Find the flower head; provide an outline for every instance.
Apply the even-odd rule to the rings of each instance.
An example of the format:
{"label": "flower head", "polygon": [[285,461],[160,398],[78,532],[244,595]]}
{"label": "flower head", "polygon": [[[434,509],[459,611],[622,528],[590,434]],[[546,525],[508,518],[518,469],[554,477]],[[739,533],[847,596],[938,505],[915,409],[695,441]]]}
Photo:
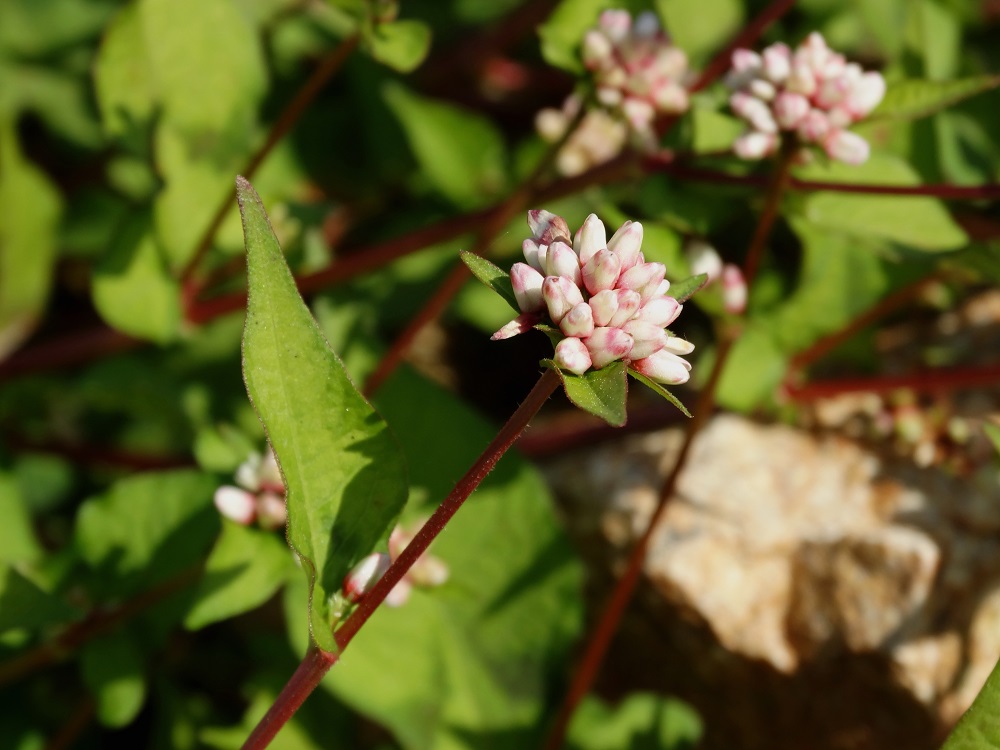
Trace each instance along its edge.
{"label": "flower head", "polygon": [[775,153],[784,135],[797,137],[801,143],[821,147],[830,158],[858,165],[867,160],[869,152],[867,141],[845,129],[869,115],[885,95],[885,81],[878,72],[864,72],[859,65],[847,62],[844,56],[831,50],[820,33],[813,32],[793,51],[784,43],[777,43],[765,49],[760,55],[745,49],[736,50],[732,57],[732,67],[726,81],[733,92],[730,98],[731,109],[751,126],[734,144],[734,150],[741,158],[756,159]]}
{"label": "flower head", "polygon": [[273,451],[269,447],[264,455],[255,452],[239,465],[235,473],[236,486],[227,485],[219,486],[214,495],[214,504],[221,515],[242,525],[249,525],[255,522],[263,529],[272,530],[284,527],[287,520],[287,508],[285,498],[285,486]]}
{"label": "flower head", "polygon": [[[626,10],[606,10],[601,14],[595,27],[586,32],[582,45],[583,62],[592,77],[597,108],[588,111],[557,157],[557,166],[563,174],[574,175],[614,157],[624,148],[630,136],[636,146],[645,150],[655,149],[657,139],[654,125],[657,116],[683,113],[689,107],[689,97],[683,81],[689,71],[686,53],[673,45],[660,27],[656,15],[650,11],[633,18]],[[555,142],[564,135],[569,122],[579,113],[582,102],[579,96],[571,95],[560,110],[544,109],[536,117],[536,129],[546,141]]]}
{"label": "flower head", "polygon": [[[678,339],[666,330],[681,312],[683,306],[668,294],[670,284],[665,279],[666,269],[662,263],[646,262],[641,250],[643,231],[641,223],[627,222],[608,240],[604,224],[591,213],[570,243],[568,226],[562,218],[545,211],[530,211],[527,218],[534,235],[523,243],[526,263],[515,263],[510,275],[521,314],[492,336],[496,340],[522,333],[537,324],[546,323],[563,336],[556,344],[554,360],[560,368],[581,375],[591,369],[598,369],[623,359],[638,371],[659,382],[676,384],[687,382],[690,365],[679,356],[694,349],[688,342]],[[535,294],[540,289],[541,303]]]}

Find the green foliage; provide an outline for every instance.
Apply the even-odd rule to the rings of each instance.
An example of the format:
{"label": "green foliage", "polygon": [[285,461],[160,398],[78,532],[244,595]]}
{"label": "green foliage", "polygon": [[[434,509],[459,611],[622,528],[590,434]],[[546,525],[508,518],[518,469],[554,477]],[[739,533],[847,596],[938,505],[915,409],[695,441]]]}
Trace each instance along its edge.
{"label": "green foliage", "polygon": [[405,465],[398,446],[382,420],[356,390],[340,361],[330,348],[297,291],[258,195],[246,181],[239,177],[237,188],[246,237],[249,292],[243,348],[243,370],[248,392],[282,468],[289,510],[288,540],[297,553],[310,581],[309,601],[311,633],[318,647],[336,652],[332,631],[339,615],[331,609],[331,597],[338,592],[349,569],[385,539],[406,498]]}
{"label": "green foliage", "polygon": [[996,721],[997,712],[1000,708],[1000,664],[991,674],[973,704],[960,720],[943,745],[941,750],[992,750],[1000,745],[1000,726]]}
{"label": "green foliage", "polygon": [[741,27],[745,19],[744,3],[739,0],[656,0],[655,5],[673,41],[685,51],[693,62],[700,63],[719,51]]}
{"label": "green foliage", "polygon": [[626,401],[628,389],[625,364],[619,360],[599,369],[589,370],[581,376],[561,370],[552,360],[543,360],[543,364],[557,372],[563,385],[567,397],[574,405],[602,419],[612,426],[621,427],[627,420]]}
{"label": "green foliage", "polygon": [[388,24],[378,24],[368,39],[372,56],[376,60],[402,73],[409,73],[421,64],[429,51],[431,42],[431,30],[425,23],[413,20],[403,20]]}
{"label": "green foliage", "polygon": [[583,34],[596,24],[600,12],[614,5],[608,0],[561,0],[545,22],[538,27],[542,55],[548,64],[572,73],[581,73],[583,68],[579,52]]}
{"label": "green foliage", "polygon": [[572,750],[617,750],[621,748],[632,750],[679,750],[696,747],[702,728],[698,715],[681,702],[646,693],[634,693],[613,709],[592,696],[585,699],[575,715],[568,734],[568,747]]}
{"label": "green foliage", "polygon": [[103,725],[117,729],[130,723],[142,707],[146,694],[144,668],[140,649],[127,638],[120,635],[108,637],[91,642],[81,651],[81,668],[83,679],[97,699],[97,716]]}
{"label": "green foliage", "polygon": [[463,262],[476,277],[481,282],[492,289],[506,301],[515,311],[520,312],[513,290],[510,275],[488,260],[467,251],[462,251],[459,256]]}
{"label": "green foliage", "polygon": [[13,567],[4,566],[0,568],[0,634],[15,629],[32,630],[56,624],[65,623],[77,618],[80,613],[65,603],[62,599],[43,590]]}
{"label": "green foliage", "polygon": [[944,110],[955,105],[964,100],[1000,86],[1000,76],[982,75],[968,78],[949,80],[906,80],[894,82],[888,87],[885,97],[872,114],[872,119],[913,119],[927,116]]}

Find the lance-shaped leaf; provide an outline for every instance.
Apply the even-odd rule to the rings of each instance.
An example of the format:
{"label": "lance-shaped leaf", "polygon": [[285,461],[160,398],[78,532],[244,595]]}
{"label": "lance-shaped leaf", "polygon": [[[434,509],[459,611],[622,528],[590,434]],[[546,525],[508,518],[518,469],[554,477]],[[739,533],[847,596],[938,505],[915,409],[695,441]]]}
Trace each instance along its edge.
{"label": "lance-shaped leaf", "polygon": [[1000,724],[997,720],[997,713],[1000,708],[1000,665],[997,665],[991,674],[974,702],[958,723],[940,750],[994,750],[1000,746]]}
{"label": "lance-shaped leaf", "polygon": [[982,75],[954,80],[932,80],[912,79],[895,82],[889,86],[883,100],[871,115],[871,119],[898,119],[905,120],[925,117],[948,108],[963,100],[1000,86],[1000,76],[992,75]]}
{"label": "lance-shaped leaf", "polygon": [[686,417],[692,417],[691,413],[681,401],[659,383],[630,368],[628,372],[634,379],[643,384],[668,401],[683,413]]}
{"label": "lance-shaped leaf", "polygon": [[680,303],[684,303],[708,283],[708,275],[703,273],[688,278],[677,282],[672,282],[669,291],[669,296],[673,297]]}
{"label": "lance-shaped leaf", "polygon": [[478,280],[492,289],[504,299],[515,311],[521,312],[513,290],[510,275],[488,260],[468,251],[460,251],[461,259]]}
{"label": "lance-shaped leaf", "polygon": [[301,559],[310,581],[310,625],[315,643],[324,650],[336,651],[332,630],[336,620],[329,604],[350,568],[386,537],[407,497],[404,457],[385,423],[355,388],[338,357],[334,354],[298,292],[257,193],[244,178],[236,178],[247,251],[249,295],[243,342],[243,371],[248,392],[269,437],[286,483],[289,514],[288,540]]}

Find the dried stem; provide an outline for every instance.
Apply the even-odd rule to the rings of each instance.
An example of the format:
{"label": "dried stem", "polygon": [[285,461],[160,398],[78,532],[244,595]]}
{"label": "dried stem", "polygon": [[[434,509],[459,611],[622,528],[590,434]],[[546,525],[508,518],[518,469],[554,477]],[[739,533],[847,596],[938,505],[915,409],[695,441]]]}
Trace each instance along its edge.
{"label": "dried stem", "polygon": [[[714,364],[697,400],[680,449],[669,472],[662,485],[658,504],[645,529],[630,554],[625,572],[618,581],[589,638],[569,688],[544,745],[547,750],[558,750],[564,743],[570,720],[576,708],[591,688],[640,578],[652,536],[674,493],[678,478],[685,465],[692,444],[714,409],[716,389],[739,331],[736,327],[728,327],[721,331]],[[743,273],[749,286],[757,272],[768,238],[779,211],[793,151],[792,144],[783,147],[773,170],[763,210],[744,262]]]}
{"label": "dried stem", "polygon": [[[526,398],[475,462],[382,577],[333,636],[341,653],[394,587],[443,530],[448,522],[516,440],[559,383],[558,374],[553,370],[546,370]],[[243,745],[243,750],[261,750],[266,747],[338,659],[339,655],[313,647],[307,653],[303,661],[271,707]]]}

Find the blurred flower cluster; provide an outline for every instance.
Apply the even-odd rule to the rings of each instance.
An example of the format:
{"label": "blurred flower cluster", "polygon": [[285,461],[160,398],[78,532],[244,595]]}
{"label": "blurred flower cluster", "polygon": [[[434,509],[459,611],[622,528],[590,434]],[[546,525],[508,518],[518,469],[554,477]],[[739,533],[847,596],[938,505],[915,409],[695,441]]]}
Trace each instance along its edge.
{"label": "blurred flower cluster", "polygon": [[823,149],[830,158],[853,164],[865,163],[869,155],[869,145],[862,137],[845,129],[870,114],[883,98],[886,88],[884,79],[879,73],[863,71],[859,65],[846,62],[844,56],[831,50],[820,33],[813,32],[793,51],[785,44],[780,42],[767,47],[761,54],[745,49],[737,49],[732,55],[732,68],[725,81],[733,92],[729,99],[732,110],[750,125],[750,130],[737,139],[733,148],[737,155],[746,159],[758,159],[777,152],[783,133],[792,134],[804,145],[815,145]]}
{"label": "blurred flower cluster", "polygon": [[284,527],[287,519],[284,483],[273,452],[269,446],[264,456],[254,452],[238,467],[234,477],[237,486],[224,485],[218,488],[214,495],[214,504],[221,515],[242,525],[256,524],[267,531]]}
{"label": "blurred flower cluster", "polygon": [[[654,124],[659,115],[684,113],[690,104],[683,82],[689,68],[685,53],[673,45],[660,27],[655,13],[641,13],[634,21],[627,10],[607,10],[602,13],[597,26],[586,33],[582,46],[583,61],[593,80],[595,100],[599,107],[588,111],[561,150],[557,160],[557,168],[565,175],[578,174],[617,155],[631,138],[637,147],[648,151],[656,147],[657,135]],[[584,104],[580,96],[574,93],[565,101],[561,109],[544,109],[536,117],[536,126],[541,136],[549,142],[559,141]]]}
{"label": "blurred flower cluster", "polygon": [[[359,562],[345,578],[342,587],[342,594],[348,602],[357,603],[371,590],[388,569],[392,561],[398,558],[411,542],[424,523],[408,528],[397,526],[391,534],[388,542],[389,554],[379,552],[370,554]],[[385,605],[399,607],[407,601],[414,587],[430,588],[440,586],[448,580],[450,570],[443,561],[425,551],[406,572],[402,578],[393,588],[385,599]]]}
{"label": "blurred flower cluster", "polygon": [[665,265],[646,261],[641,251],[643,232],[641,224],[627,220],[608,241],[604,224],[592,213],[572,240],[566,220],[545,210],[528,211],[528,224],[534,235],[523,243],[525,262],[515,263],[511,271],[512,285],[521,314],[493,335],[494,340],[509,338],[542,323],[555,326],[562,335],[555,348],[555,362],[563,369],[580,375],[592,368],[598,369],[618,360],[625,360],[638,372],[660,383],[677,384],[688,381],[690,364],[680,356],[692,352],[693,345],[665,330],[680,314],[683,305],[667,294],[670,284],[665,279]]}

